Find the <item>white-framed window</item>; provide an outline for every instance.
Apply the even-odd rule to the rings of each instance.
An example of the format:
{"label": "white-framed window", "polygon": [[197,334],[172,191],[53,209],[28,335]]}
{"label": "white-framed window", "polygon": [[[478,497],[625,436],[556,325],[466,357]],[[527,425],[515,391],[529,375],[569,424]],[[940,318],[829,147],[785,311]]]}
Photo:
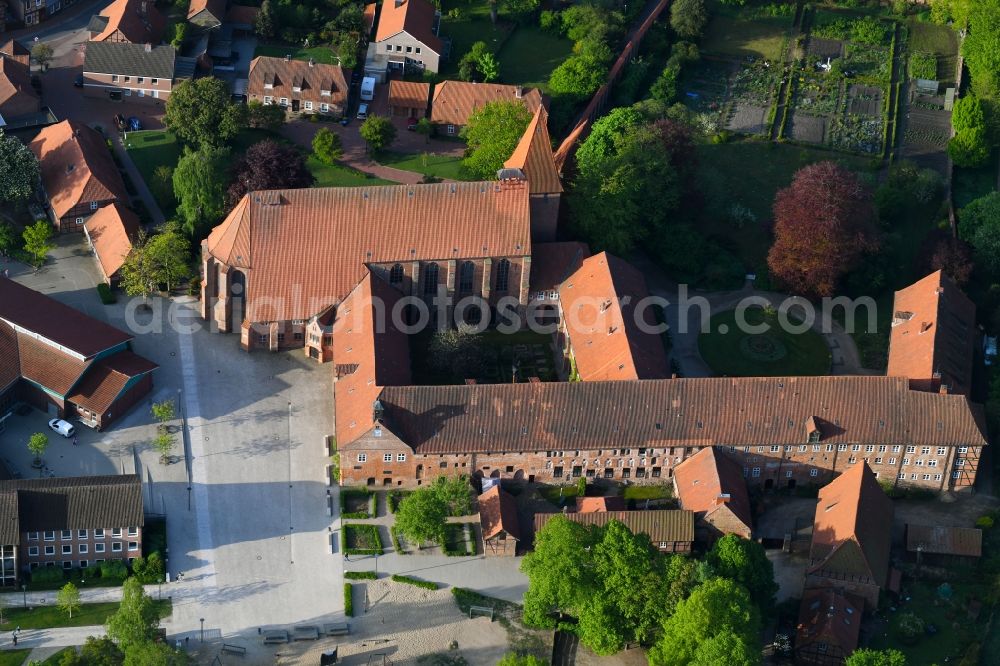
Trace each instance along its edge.
{"label": "white-framed window", "polygon": [[938,459],[929,459],[926,464],[930,467],[936,467],[938,463]]}
{"label": "white-framed window", "polygon": [[33,557],[39,555],[39,547],[37,546],[31,546],[28,550],[28,554]]}
{"label": "white-framed window", "polygon": [[954,462],[956,467],[961,467],[965,466],[966,460],[962,459],[958,459]]}
{"label": "white-framed window", "polygon": [[304,109],[308,111],[312,111],[313,109],[313,102],[309,101],[305,101],[304,104]]}
{"label": "white-framed window", "polygon": [[69,555],[73,554],[73,549],[71,544],[63,544],[61,550],[63,555]]}
{"label": "white-framed window", "polygon": [[897,479],[904,480],[906,479],[906,475],[904,472],[900,472],[897,476]]}
{"label": "white-framed window", "polygon": [[44,532],[44,540],[47,541],[54,541],[55,539],[55,532],[53,531],[48,531]]}
{"label": "white-framed window", "polygon": [[383,458],[384,462],[392,462],[392,454],[390,453],[384,453]]}
{"label": "white-framed window", "polygon": [[812,470],[811,468],[809,473],[810,477],[817,477],[818,475],[818,469],[814,468]]}
{"label": "white-framed window", "polygon": [[78,566],[81,568],[87,568],[89,564],[89,561],[85,559],[81,559],[83,560],[79,560]]}
{"label": "white-framed window", "polygon": [[141,77],[137,77],[137,83],[140,84],[144,83],[145,79],[146,78],[139,76]]}
{"label": "white-framed window", "polygon": [[906,453],[911,453],[909,454],[915,453],[915,446],[910,445],[906,447]]}
{"label": "white-framed window", "polygon": [[857,462],[857,458],[853,455],[849,457],[848,462],[850,464],[854,464]]}
{"label": "white-framed window", "polygon": [[926,481],[930,480],[931,476],[930,474],[923,474],[922,476],[922,480]]}
{"label": "white-framed window", "polygon": [[112,545],[112,552],[122,552],[122,543],[120,542],[113,542]]}
{"label": "white-framed window", "polygon": [[362,463],[368,462],[367,461],[367,454],[363,453],[359,453],[357,457],[357,462]]}
{"label": "white-framed window", "polygon": [[910,476],[910,480],[917,480],[918,476],[917,473],[911,473]]}
{"label": "white-framed window", "polygon": [[888,464],[891,465],[897,464],[896,463],[896,458],[894,457],[890,457],[888,460]]}
{"label": "white-framed window", "polygon": [[55,553],[55,547],[50,545],[51,546],[45,546],[44,548],[44,552],[46,556],[53,556]]}
{"label": "white-framed window", "polygon": [[396,457],[397,462],[405,462],[406,460],[406,454],[404,453],[398,453]]}
{"label": "white-framed window", "polygon": [[266,105],[271,105],[273,100],[273,96],[264,96],[263,99],[263,104]]}
{"label": "white-framed window", "polygon": [[812,447],[812,451],[815,452],[820,452],[821,450],[821,445],[815,444]]}
{"label": "white-framed window", "polygon": [[385,47],[386,52],[390,52],[393,50],[393,46],[390,44],[386,44],[386,49]]}
{"label": "white-framed window", "polygon": [[128,83],[131,81],[131,77],[127,75],[123,77],[123,81],[126,83]]}
{"label": "white-framed window", "polygon": [[402,46],[400,45],[396,45],[395,50],[397,52],[402,52]]}
{"label": "white-framed window", "polygon": [[865,448],[865,452],[868,453],[874,452],[874,445],[866,445]]}
{"label": "white-framed window", "polygon": [[120,538],[122,535],[122,529],[120,528],[113,528],[112,531],[112,537],[115,538]]}
{"label": "white-framed window", "polygon": [[156,78],[151,78],[150,81],[151,85],[157,85],[158,83],[158,79]]}
{"label": "white-framed window", "polygon": [[785,472],[785,477],[788,478],[792,478],[793,474],[794,473],[790,470],[789,470]]}
{"label": "white-framed window", "polygon": [[902,464],[905,466],[910,464],[911,460],[910,458],[906,457],[904,457],[902,461]]}
{"label": "white-framed window", "polygon": [[104,553],[106,547],[104,543],[97,543],[95,544],[94,545],[95,549],[95,553]]}
{"label": "white-framed window", "polygon": [[760,476],[760,471],[761,471],[759,467],[754,467],[751,471],[751,473],[752,477],[756,477],[755,478]]}
{"label": "white-framed window", "polygon": [[418,54],[422,53],[421,52],[421,47],[416,47],[415,49],[415,53]]}
{"label": "white-framed window", "polygon": [[952,477],[953,479],[957,479],[960,478],[961,473],[958,471],[953,471],[952,473]]}
{"label": "white-framed window", "polygon": [[119,79],[119,76],[117,75],[113,75],[111,76],[111,80],[113,83],[117,83]]}
{"label": "white-framed window", "polygon": [[320,103],[320,111],[324,113],[325,113],[329,112],[330,108],[328,103]]}
{"label": "white-framed window", "polygon": [[929,455],[930,453],[931,447],[927,446],[923,446],[921,450],[921,454],[924,455]]}
{"label": "white-framed window", "polygon": [[799,448],[799,452],[805,452],[808,450],[808,446],[806,445],[800,445]]}
{"label": "white-framed window", "polygon": [[942,475],[940,474],[934,474],[933,476],[933,480],[938,481],[939,481],[942,479]]}
{"label": "white-framed window", "polygon": [[827,452],[831,452],[834,451],[834,445],[832,444],[827,444],[826,446],[826,450]]}
{"label": "white-framed window", "polygon": [[284,97],[280,97],[282,98],[279,98],[279,105],[283,106],[287,106],[288,104],[288,98]]}
{"label": "white-framed window", "polygon": [[881,464],[883,460],[881,457],[876,457],[875,460],[875,464]]}
{"label": "white-framed window", "polygon": [[901,446],[899,445],[894,445],[892,449],[892,452],[895,453],[899,453],[901,449]]}
{"label": "white-framed window", "polygon": [[915,465],[918,466],[923,466],[924,464],[924,460],[922,459],[918,459],[915,461]]}
{"label": "white-framed window", "polygon": [[127,532],[128,536],[133,537],[138,536],[138,527],[129,527]]}
{"label": "white-framed window", "polygon": [[139,550],[139,546],[138,542],[134,541],[130,541],[129,543],[128,541],[128,550],[131,552],[137,551]]}
{"label": "white-framed window", "polygon": [[412,47],[410,46],[406,46],[406,53],[411,53],[412,51]]}
{"label": "white-framed window", "polygon": [[839,452],[843,452],[847,450],[847,445],[845,444],[840,444],[836,447]]}
{"label": "white-framed window", "polygon": [[78,553],[81,554],[87,554],[89,551],[88,544],[79,544],[78,547]]}
{"label": "white-framed window", "polygon": [[28,535],[28,540],[36,541],[39,540],[39,532],[29,532]]}
{"label": "white-framed window", "polygon": [[69,560],[62,562],[62,567],[64,570],[68,570],[73,568],[73,562]]}
{"label": "white-framed window", "polygon": [[60,539],[63,541],[72,540],[73,536],[72,530],[62,530],[61,532]]}
{"label": "white-framed window", "polygon": [[96,539],[101,539],[105,538],[105,530],[102,528],[98,529],[94,529],[93,532],[93,537]]}
{"label": "white-framed window", "polygon": [[887,446],[885,445],[880,445],[878,448],[879,452],[882,453],[886,452],[887,448]]}
{"label": "white-framed window", "polygon": [[83,225],[84,223],[84,218],[82,217],[77,217],[75,220],[75,224],[79,225]]}
{"label": "white-framed window", "polygon": [[448,135],[453,135],[457,132],[456,131],[455,125],[451,124],[448,124],[446,130]]}
{"label": "white-framed window", "polygon": [[87,539],[88,537],[88,530],[84,529],[81,529],[77,531],[77,538],[80,539]]}
{"label": "white-framed window", "polygon": [[757,452],[759,453],[763,453],[764,451],[764,447],[762,446],[758,446],[757,448]]}
{"label": "white-framed window", "polygon": [[771,447],[770,445],[770,452],[775,453],[780,451],[780,446],[776,445],[772,445]]}
{"label": "white-framed window", "polygon": [[958,453],[963,454],[964,454],[968,453],[968,446],[959,446],[958,449]]}
{"label": "white-framed window", "polygon": [[940,456],[946,455],[947,452],[946,447],[938,447],[937,450],[937,455]]}

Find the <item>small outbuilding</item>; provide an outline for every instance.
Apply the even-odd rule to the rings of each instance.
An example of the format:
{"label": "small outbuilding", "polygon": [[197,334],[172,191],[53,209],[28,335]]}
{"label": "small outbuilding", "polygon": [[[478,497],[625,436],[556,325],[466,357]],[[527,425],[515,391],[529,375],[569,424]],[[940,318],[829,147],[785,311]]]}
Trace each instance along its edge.
{"label": "small outbuilding", "polygon": [[982,530],[973,528],[906,524],[906,548],[908,553],[913,553],[918,561],[933,563],[946,563],[957,558],[967,558],[972,561],[982,556]]}
{"label": "small outbuilding", "polygon": [[516,501],[514,497],[502,490],[499,485],[495,485],[478,497],[478,502],[485,556],[515,556],[521,536],[518,521]]}

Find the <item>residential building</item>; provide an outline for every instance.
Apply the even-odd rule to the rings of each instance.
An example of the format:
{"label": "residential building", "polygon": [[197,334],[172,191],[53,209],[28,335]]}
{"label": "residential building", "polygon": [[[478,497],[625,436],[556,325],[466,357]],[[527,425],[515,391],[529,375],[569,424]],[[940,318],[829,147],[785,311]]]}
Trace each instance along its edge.
{"label": "residential building", "polygon": [[390,114],[397,117],[416,118],[425,118],[429,107],[430,89],[430,84],[421,82],[405,81],[394,79],[389,82],[389,106]]}
{"label": "residential building", "polygon": [[577,513],[607,512],[610,511],[622,511],[626,510],[626,503],[623,496],[611,496],[607,497],[575,497],[575,509]]}
{"label": "residential building", "polygon": [[971,387],[973,356],[977,338],[975,305],[943,271],[939,270],[895,293],[887,373],[891,376],[908,377],[914,390],[943,391],[968,395]]}
{"label": "residential building", "polygon": [[[974,477],[979,453],[986,444],[981,416],[963,396],[912,391],[904,378],[865,376],[716,378],[438,386],[408,386],[400,373],[391,384],[380,388],[374,366],[355,351],[350,369],[357,384],[354,401],[343,405],[337,392],[337,435],[343,484],[418,486],[439,477],[461,474],[560,484],[580,477],[644,483],[664,483],[682,461],[708,446],[719,446],[738,461],[749,484],[768,488],[825,482],[842,473],[867,468],[866,457],[886,480],[935,490],[962,489]],[[830,419],[817,434],[812,425],[815,411]],[[934,456],[937,477],[909,471],[928,468],[930,456]],[[973,470],[968,476],[950,475],[949,470],[967,466]],[[909,448],[930,451],[926,458],[902,453]],[[406,348],[395,350],[394,364],[402,364]],[[371,341],[365,356],[378,358]],[[885,460],[874,453],[885,445]]]}
{"label": "residential building", "polygon": [[658,326],[642,274],[628,263],[605,252],[584,259],[580,268],[561,283],[558,290],[560,310],[560,334],[567,367],[582,381],[654,379],[670,377],[670,371]]}
{"label": "residential building", "polygon": [[84,568],[110,560],[121,560],[128,563],[142,554],[142,534],[144,515],[140,476],[130,474],[115,476],[93,476],[29,479],[0,481],[0,514],[5,519],[0,534],[0,576],[5,586],[16,585],[18,576],[40,567],[58,567],[64,569]]}
{"label": "residential building", "polygon": [[124,184],[103,136],[95,130],[76,120],[67,120],[45,127],[29,145],[40,163],[41,181],[50,205],[50,216],[59,232],[83,232],[85,219],[104,206],[119,201],[125,202],[129,200]]}
{"label": "residential building", "polygon": [[103,42],[91,42],[87,43],[83,68],[84,94],[88,96],[116,100],[129,97],[133,101],[146,102],[163,107],[173,88],[175,73],[176,52],[173,46],[167,45],[155,46],[107,41]]}
{"label": "residential building", "polygon": [[563,189],[559,172],[554,162],[551,141],[547,128],[548,116],[544,106],[539,105],[515,150],[498,174],[498,180],[517,179],[527,181],[529,186],[532,226],[532,239],[536,242],[555,242],[560,202]]}
{"label": "residential building", "polygon": [[[202,314],[224,332],[239,331],[244,350],[303,348],[307,324],[319,325],[319,317],[341,302],[369,272],[398,291],[436,308],[434,298],[441,292],[451,298],[479,297],[486,306],[495,307],[503,300],[517,307],[526,306],[530,265],[530,225],[527,187],[493,182],[465,182],[416,185],[282,190],[250,193],[243,198],[202,244]],[[319,342],[308,345],[307,354],[320,361],[325,358]],[[480,311],[472,307],[469,317]]]}
{"label": "residential building", "polygon": [[843,664],[848,656],[858,647],[863,606],[857,605],[848,597],[828,588],[807,590],[803,593],[795,642],[795,663],[816,666],[837,666]]}
{"label": "residential building", "polygon": [[16,403],[25,402],[55,418],[77,418],[85,425],[100,430],[106,428],[147,394],[152,389],[152,372],[158,365],[132,352],[131,347],[133,336],[88,316],[53,299],[6,278],[0,278],[0,412],[0,419],[5,418]]}
{"label": "residential building", "polygon": [[375,38],[368,46],[364,71],[365,76],[373,76],[381,82],[385,82],[390,72],[421,71],[438,72],[440,60],[444,52],[443,42],[438,36],[441,14],[430,0],[385,0],[381,5],[381,10],[378,18]]}
{"label": "residential building", "polygon": [[88,28],[91,34],[91,41],[104,41],[124,43],[157,45],[163,40],[166,20],[152,0],[115,0],[97,15],[91,18]]}
{"label": "residential building", "polygon": [[974,528],[934,525],[924,525],[908,523],[905,528],[906,551],[913,554],[918,563],[944,565],[953,564],[959,559],[971,564],[982,556],[982,530]]}
{"label": "residential building", "polygon": [[519,525],[516,499],[510,494],[502,490],[499,485],[495,485],[478,497],[478,504],[483,543],[483,551],[485,556],[516,556],[519,543],[522,539]]}
{"label": "residential building", "polygon": [[344,71],[340,66],[316,63],[312,60],[304,61],[287,58],[257,57],[251,61],[247,91],[249,100],[261,102],[265,105],[280,105],[290,114],[321,114],[339,117],[343,115],[348,99],[348,86]]}
{"label": "residential building", "polygon": [[[0,54],[13,59],[25,65],[30,65],[30,51],[14,39],[10,38],[5,42],[0,43]],[[0,2],[0,7],[5,7],[4,3]]]}
{"label": "residential building", "polygon": [[681,508],[693,511],[696,517],[696,533],[698,540],[708,544],[725,535],[734,534],[749,540],[752,532],[752,517],[749,497],[740,465],[725,455],[718,447],[711,446],[704,448],[675,467],[673,477],[674,496],[678,499]]}
{"label": "residential building", "polygon": [[227,9],[227,0],[192,0],[189,5],[187,17],[188,22],[199,28],[210,30],[221,26],[225,17]]}
{"label": "residential building", "polygon": [[657,549],[662,552],[673,553],[691,553],[694,537],[694,520],[692,512],[684,510],[644,510],[642,511],[623,511],[576,513],[535,513],[534,518],[534,532],[538,532],[551,520],[558,516],[585,525],[603,527],[613,520],[624,523],[633,534],[646,534]]}
{"label": "residential building", "polygon": [[117,202],[100,209],[84,223],[84,231],[96,259],[103,281],[109,285],[117,284],[120,270],[132,248],[132,241],[137,235],[141,227],[140,220],[135,213]]}
{"label": "residential building", "polygon": [[63,9],[72,6],[76,0],[7,0],[6,23],[23,22],[25,26],[31,26],[43,22]]}
{"label": "residential building", "polygon": [[501,101],[521,101],[531,114],[535,114],[539,107],[543,106],[543,99],[540,92],[533,88],[526,89],[521,86],[495,83],[481,83],[447,80],[436,84],[432,95],[430,119],[439,133],[449,136],[454,136],[460,134],[473,112],[492,102]]}
{"label": "residential building", "polygon": [[41,98],[31,85],[31,77],[29,66],[15,58],[0,53],[0,128],[19,118],[38,113],[41,109]]}
{"label": "residential building", "polygon": [[809,565],[806,571],[805,588],[834,589],[842,594],[855,596],[863,600],[865,609],[875,609],[878,605],[879,594],[882,589],[898,589],[898,572],[890,576],[891,527],[893,516],[893,505],[880,486],[875,475],[866,463],[860,463],[840,475],[820,490],[815,515]]}

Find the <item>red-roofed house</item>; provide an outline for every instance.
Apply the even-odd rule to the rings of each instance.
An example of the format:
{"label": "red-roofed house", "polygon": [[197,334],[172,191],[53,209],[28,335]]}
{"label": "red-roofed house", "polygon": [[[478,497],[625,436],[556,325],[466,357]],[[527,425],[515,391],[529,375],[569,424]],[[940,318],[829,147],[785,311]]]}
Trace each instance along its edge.
{"label": "red-roofed house", "polygon": [[18,401],[24,401],[41,410],[62,418],[78,417],[83,424],[101,430],[125,412],[152,389],[152,371],[158,366],[130,350],[131,335],[88,316],[53,299],[6,278],[0,279],[0,419]]}
{"label": "red-roofed house", "polygon": [[513,179],[527,180],[529,186],[532,224],[532,239],[536,242],[550,242],[555,240],[561,194],[563,190],[559,173],[554,161],[551,140],[547,128],[548,116],[544,106],[539,105],[530,123],[510,158],[504,163],[504,167],[498,174],[498,180]]}
{"label": "red-roofed house", "polygon": [[110,285],[117,283],[119,277],[118,273],[132,249],[132,241],[140,230],[140,221],[135,213],[116,202],[100,209],[86,221],[84,231],[94,253],[104,281]]}
{"label": "red-roofed house", "polygon": [[806,664],[814,666],[835,666],[843,664],[845,660],[858,646],[863,607],[854,605],[850,599],[832,589],[813,589],[804,592],[801,604],[795,643],[795,660],[797,664]]}
{"label": "red-roofed house", "polygon": [[943,271],[939,270],[895,293],[887,375],[909,378],[912,389],[927,391],[943,391],[968,395],[971,383],[974,347],[977,333],[975,323],[976,308],[974,304]]}
{"label": "red-roofed house", "polygon": [[575,497],[575,507],[576,513],[595,513],[613,511],[626,511],[626,503],[624,497],[620,496],[611,496],[607,497]]}
{"label": "red-roofed house", "polygon": [[877,608],[880,590],[889,587],[891,531],[893,508],[891,501],[882,490],[875,475],[862,459],[820,490],[815,514],[809,567],[806,574],[806,588],[833,588],[864,599],[866,608]]}
{"label": "red-roofed house", "polygon": [[562,346],[569,363],[582,381],[627,380],[665,378],[669,376],[669,367],[660,335],[655,332],[657,324],[651,307],[635,309],[648,295],[644,278],[633,266],[615,256],[604,252],[585,259],[578,270],[561,283],[559,288]]}
{"label": "red-roofed house", "polygon": [[508,493],[502,490],[498,483],[479,496],[478,502],[483,541],[483,551],[486,556],[515,556],[518,544],[522,537],[519,526],[516,499]]}
{"label": "red-roofed house", "polygon": [[91,41],[106,41],[156,45],[161,42],[167,21],[152,0],[115,0],[92,19],[88,27],[91,32]]}
{"label": "red-roofed house", "polygon": [[36,113],[41,110],[41,100],[38,94],[31,85],[31,77],[28,64],[12,56],[0,54],[0,127],[17,118]]}
{"label": "red-roofed house", "polygon": [[745,480],[739,465],[724,455],[717,447],[708,446],[675,467],[673,476],[674,494],[679,500],[681,508],[695,511],[697,522],[698,540],[708,543],[728,534],[735,534],[749,540],[752,530],[752,516]]}
{"label": "red-roofed house", "polygon": [[402,72],[408,70],[438,72],[440,59],[443,53],[443,42],[438,36],[440,13],[429,0],[383,0],[378,18],[375,39],[369,44],[364,69],[365,76],[373,76],[383,83],[390,71]]}
{"label": "red-roofed house", "polygon": [[44,128],[29,145],[39,161],[42,183],[51,204],[51,217],[58,230],[64,232],[83,232],[85,219],[102,207],[116,201],[128,201],[128,196],[120,174],[102,135],[84,124],[74,120],[67,120]]}

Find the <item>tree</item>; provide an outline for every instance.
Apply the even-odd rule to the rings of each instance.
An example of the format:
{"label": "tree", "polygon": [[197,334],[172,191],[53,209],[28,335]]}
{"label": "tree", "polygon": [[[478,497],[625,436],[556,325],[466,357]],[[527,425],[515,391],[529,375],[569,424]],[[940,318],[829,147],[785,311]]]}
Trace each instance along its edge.
{"label": "tree", "polygon": [[28,450],[34,457],[34,461],[36,465],[41,463],[41,458],[44,454],[48,446],[49,442],[48,436],[43,433],[35,433],[30,436],[28,444]]}
{"label": "tree", "polygon": [[154,551],[148,558],[138,557],[134,559],[132,566],[133,574],[144,584],[155,584],[163,581],[165,569],[163,560],[159,553]]}
{"label": "tree", "polygon": [[496,666],[546,666],[548,662],[531,654],[523,655],[519,655],[516,653],[507,653],[498,661]]}
{"label": "tree", "polygon": [[607,65],[587,57],[575,55],[566,59],[551,73],[549,81],[549,89],[555,95],[562,95],[574,99],[582,99],[592,94],[603,84],[608,72]]}
{"label": "tree", "polygon": [[247,105],[247,118],[249,127],[273,131],[277,131],[285,121],[286,116],[284,107],[276,104],[271,104],[265,105],[257,100],[250,100]]}
{"label": "tree", "polygon": [[154,268],[154,278],[156,283],[165,285],[169,293],[178,282],[187,278],[191,275],[190,260],[190,243],[174,222],[169,225],[162,231],[149,238],[146,250]]}
{"label": "tree", "polygon": [[885,650],[859,649],[848,656],[845,662],[845,666],[906,666],[907,662],[905,655],[900,651],[892,649]]}
{"label": "tree", "polygon": [[14,136],[7,136],[0,128],[0,202],[14,202],[26,199],[33,193],[39,181],[39,167],[38,162],[34,154],[27,146]]}
{"label": "tree", "polygon": [[217,223],[224,213],[226,176],[230,153],[228,148],[220,148],[206,145],[196,151],[186,147],[174,171],[173,178],[174,192],[178,202],[177,211],[184,231],[192,241],[199,242],[205,237],[212,226]]}
{"label": "tree", "polygon": [[159,622],[159,613],[152,599],[146,594],[140,581],[135,576],[125,579],[122,589],[122,599],[117,611],[109,617],[106,628],[107,634],[126,655],[135,647],[154,640]]}
{"label": "tree", "polygon": [[529,589],[524,593],[523,608],[523,620],[526,625],[541,628],[555,627],[555,621],[551,616],[554,611],[573,612],[591,599],[596,588],[590,563],[590,554],[586,548],[594,543],[594,535],[587,526],[569,520],[562,516],[554,516],[535,536],[534,550],[523,557],[520,570],[529,578]]}
{"label": "tree", "polygon": [[749,643],[731,629],[726,629],[700,643],[696,649],[692,660],[688,666],[717,666],[721,664],[728,666],[756,666],[761,663],[760,651],[756,646]]}
{"label": "tree", "polygon": [[395,515],[395,528],[410,540],[418,544],[428,541],[439,543],[445,539],[448,510],[447,506],[431,488],[420,488],[404,498],[400,503]]}
{"label": "tree", "polygon": [[704,0],[675,0],[671,6],[670,15],[670,25],[677,35],[684,39],[697,39],[701,34],[709,17],[705,7]]}
{"label": "tree", "polygon": [[123,666],[125,656],[112,641],[105,637],[98,638],[91,636],[86,639],[79,655],[74,649],[63,652],[58,662],[59,666]]}
{"label": "tree", "polygon": [[774,580],[773,564],[767,557],[763,548],[759,543],[730,534],[716,541],[706,559],[718,575],[733,580],[747,589],[751,597],[763,613],[769,613],[773,607],[778,587]]}
{"label": "tree", "polygon": [[472,489],[468,477],[462,475],[457,477],[438,477],[430,487],[438,498],[444,503],[450,516],[461,516],[473,514],[472,502],[473,498]]}
{"label": "tree", "polygon": [[155,436],[152,443],[154,448],[160,455],[159,459],[161,464],[166,464],[170,456],[175,445],[175,439],[172,434],[165,432],[161,432]]}
{"label": "tree", "polygon": [[0,256],[4,256],[12,255],[17,249],[17,234],[12,224],[6,221],[0,220]]}
{"label": "tree", "polygon": [[158,200],[174,202],[174,195],[172,182],[174,169],[171,165],[159,165],[154,170],[153,177],[151,185],[158,196]]}
{"label": "tree", "polygon": [[415,132],[425,137],[425,141],[429,144],[429,139],[433,132],[433,125],[430,120],[430,119],[425,116],[420,118],[417,123]]}
{"label": "tree", "polygon": [[479,68],[480,64],[489,56],[493,55],[488,46],[484,41],[477,41],[472,44],[468,52],[465,53],[459,61],[459,77],[464,80],[469,81],[480,79],[484,76]]}
{"label": "tree", "polygon": [[248,192],[262,190],[308,188],[315,180],[306,166],[304,157],[298,149],[292,146],[279,144],[269,138],[251,145],[234,170],[234,178],[227,192],[227,203],[232,207]]}
{"label": "tree", "polygon": [[57,598],[57,604],[60,609],[67,613],[71,620],[74,611],[79,611],[81,606],[80,593],[76,586],[72,582],[68,582],[58,591]]}
{"label": "tree", "polygon": [[499,76],[499,71],[500,65],[493,53],[488,52],[483,54],[476,62],[476,66],[481,75],[484,82],[496,80]]}
{"label": "tree", "polygon": [[968,94],[955,101],[952,116],[952,123],[957,133],[972,129],[986,127],[985,114],[981,100],[975,94]]}
{"label": "tree", "polygon": [[984,165],[989,158],[991,149],[987,141],[985,128],[976,128],[960,132],[950,139],[948,146],[948,154],[955,165],[965,168],[977,168]]}
{"label": "tree", "polygon": [[274,9],[271,0],[264,0],[257,15],[255,23],[255,33],[265,41],[272,39],[276,33],[277,21]]}
{"label": "tree", "polygon": [[462,324],[455,328],[445,328],[434,331],[428,347],[430,365],[441,372],[462,379],[474,379],[481,376],[484,370],[484,349],[482,339],[471,327]]}
{"label": "tree", "polygon": [[960,286],[964,286],[970,278],[974,267],[972,247],[966,242],[943,232],[939,238],[935,238],[927,264],[928,272],[942,270]]}
{"label": "tree", "polygon": [[326,164],[332,164],[342,156],[343,150],[340,135],[326,127],[319,129],[313,137],[312,144],[313,153],[318,160]]}
{"label": "tree", "polygon": [[517,100],[504,101],[500,100],[488,103],[473,112],[469,117],[467,124],[461,132],[469,147],[468,155],[463,161],[463,166],[476,177],[485,180],[493,179],[513,152],[531,120],[531,115],[523,103]]}
{"label": "tree", "polygon": [[120,283],[126,294],[130,296],[142,296],[144,306],[156,282],[156,266],[148,250],[148,236],[144,230],[140,230],[133,242],[132,247],[120,269]]}
{"label": "tree", "polygon": [[1000,0],[975,0],[970,3],[968,16],[969,28],[968,33],[962,44],[962,50],[971,78],[973,88],[980,97],[995,97],[1000,91]]}
{"label": "tree", "polygon": [[176,417],[175,404],[173,400],[164,400],[164,401],[152,403],[151,412],[154,417],[162,425]]}
{"label": "tree", "polygon": [[143,642],[125,651],[124,666],[185,666],[189,663],[188,658],[184,653],[177,650],[162,642]]}
{"label": "tree", "polygon": [[174,35],[170,43],[176,49],[181,48],[187,36],[188,28],[188,22],[177,22],[174,27]]}
{"label": "tree", "polygon": [[40,267],[45,261],[47,254],[56,246],[50,242],[52,234],[52,227],[50,223],[44,220],[39,220],[32,225],[25,228],[22,233],[22,237],[24,241],[24,250],[30,257],[32,265],[36,268]]}
{"label": "tree", "polygon": [[41,66],[43,70],[47,69],[48,64],[52,59],[54,55],[54,49],[47,43],[43,42],[39,42],[34,44],[31,50],[31,57]]}
{"label": "tree", "polygon": [[360,134],[367,144],[369,152],[376,153],[380,151],[392,143],[396,136],[396,128],[388,118],[376,115],[371,115],[365,120],[360,129]]}
{"label": "tree", "polygon": [[977,264],[996,275],[1000,275],[1000,192],[993,192],[970,203],[959,211],[959,237],[972,245]]}
{"label": "tree", "polygon": [[748,655],[757,654],[757,659],[746,663],[759,664],[759,648],[755,647],[760,623],[759,613],[745,588],[731,580],[723,578],[713,578],[695,588],[689,597],[678,604],[675,613],[664,622],[662,636],[647,654],[650,666],[684,666],[700,659],[699,655],[718,651],[718,644],[712,645],[709,641],[730,639],[719,639],[720,635],[730,634],[747,647],[742,653]]}
{"label": "tree", "polygon": [[796,173],[790,186],[777,193],[774,205],[774,240],[767,259],[772,277],[786,288],[807,296],[827,296],[832,294],[842,276],[855,268],[863,254],[877,249],[876,215],[871,192],[853,173],[833,162],[820,162],[803,168]]}
{"label": "tree", "polygon": [[227,83],[214,77],[185,80],[175,86],[166,103],[164,122],[180,139],[196,146],[204,145],[223,146],[248,124],[248,112],[244,105],[231,103],[231,92]]}

